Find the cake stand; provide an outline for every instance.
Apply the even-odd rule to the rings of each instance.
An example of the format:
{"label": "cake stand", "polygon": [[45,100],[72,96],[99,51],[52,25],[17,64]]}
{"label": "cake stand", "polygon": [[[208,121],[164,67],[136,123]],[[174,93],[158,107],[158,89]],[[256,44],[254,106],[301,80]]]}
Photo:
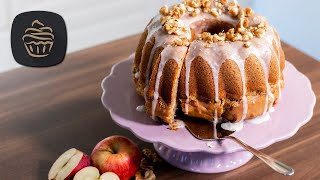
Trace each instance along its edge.
{"label": "cake stand", "polygon": [[[142,140],[153,144],[155,149],[162,158],[169,163],[174,166],[188,171],[202,173],[216,173],[230,171],[243,165],[249,161],[253,155],[235,143],[229,140],[217,141],[202,141],[197,139],[190,134],[186,128],[182,128],[175,131],[167,129],[169,126],[153,120],[143,112],[137,112],[136,107],[144,104],[144,99],[137,95],[133,84],[131,71],[133,60],[133,54],[127,59],[114,65],[110,74],[103,80],[102,85],[103,90],[102,101],[104,107],[108,109],[113,120],[120,126],[133,132],[136,136]],[[285,81],[285,86],[282,91],[282,96],[273,113],[270,114],[272,120],[259,124],[245,123],[242,130],[233,134],[236,137],[257,149],[262,149],[276,142],[290,138],[297,132],[299,128],[305,124],[311,119],[316,99],[309,80],[290,63],[286,61],[286,68],[284,69]]]}

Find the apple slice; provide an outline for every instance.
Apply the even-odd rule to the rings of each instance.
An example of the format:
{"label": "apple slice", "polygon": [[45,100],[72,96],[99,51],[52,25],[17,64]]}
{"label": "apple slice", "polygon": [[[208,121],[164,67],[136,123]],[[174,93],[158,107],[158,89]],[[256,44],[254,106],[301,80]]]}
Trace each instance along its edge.
{"label": "apple slice", "polygon": [[89,166],[90,164],[90,160],[89,156],[78,150],[74,148],[72,148],[65,152],[55,161],[50,170],[48,175],[48,179],[51,180],[65,180],[72,179],[73,176],[79,171],[85,167]]}
{"label": "apple slice", "polygon": [[120,180],[119,176],[116,174],[112,172],[107,172],[101,175],[99,180]]}
{"label": "apple slice", "polygon": [[76,173],[76,175],[75,175],[73,180],[99,180],[100,174],[98,169],[92,166],[90,166],[83,168],[83,169]]}

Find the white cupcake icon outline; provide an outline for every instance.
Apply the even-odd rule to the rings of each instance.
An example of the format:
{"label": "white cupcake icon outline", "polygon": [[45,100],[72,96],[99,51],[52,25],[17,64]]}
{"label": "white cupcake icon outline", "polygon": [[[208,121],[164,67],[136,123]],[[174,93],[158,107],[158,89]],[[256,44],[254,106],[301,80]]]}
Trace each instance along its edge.
{"label": "white cupcake icon outline", "polygon": [[45,57],[49,55],[51,51],[54,44],[54,38],[53,31],[51,27],[46,27],[43,23],[38,20],[34,20],[31,25],[32,27],[26,29],[25,32],[24,36],[22,38],[23,42],[28,54],[32,57],[39,58]]}

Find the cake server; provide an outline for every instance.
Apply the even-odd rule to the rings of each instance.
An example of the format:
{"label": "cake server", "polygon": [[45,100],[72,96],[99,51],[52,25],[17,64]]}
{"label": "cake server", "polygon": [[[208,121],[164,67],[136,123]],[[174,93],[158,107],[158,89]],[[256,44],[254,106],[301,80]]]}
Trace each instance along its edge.
{"label": "cake server", "polygon": [[[260,151],[255,149],[237,138],[230,135],[235,132],[229,131],[227,131],[221,128],[221,123],[216,124],[216,125],[212,122],[201,121],[197,121],[185,119],[184,121],[187,129],[195,138],[206,141],[219,140],[229,139],[237,143],[245,149],[250,152],[264,162],[270,167],[277,172],[281,174],[286,176],[290,176],[294,174],[294,169],[279,161],[267,155]],[[216,128],[216,132],[213,131],[214,128]]]}

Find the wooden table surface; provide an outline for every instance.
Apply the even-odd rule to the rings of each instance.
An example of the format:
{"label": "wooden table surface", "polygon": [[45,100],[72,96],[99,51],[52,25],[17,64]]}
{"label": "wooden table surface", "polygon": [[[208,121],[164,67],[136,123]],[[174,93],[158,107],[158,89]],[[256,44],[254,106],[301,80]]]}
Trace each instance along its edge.
{"label": "wooden table surface", "polygon": [[[108,75],[113,64],[125,58],[135,50],[140,35],[136,35],[120,40],[77,52],[68,55],[63,63],[55,67],[45,68],[21,68],[0,74],[0,179],[8,180],[46,179],[49,169],[56,158],[63,152],[73,146],[89,154],[97,142],[106,137],[117,134],[124,135],[131,138],[142,147],[152,147],[151,144],[140,141],[130,132],[116,125],[111,119],[107,110],[103,108],[100,99],[102,91],[100,85],[102,79]],[[300,129],[296,135],[289,139],[272,145],[262,151],[292,166],[296,171],[295,175],[285,179],[320,178],[320,120],[320,106],[317,102],[312,120]],[[278,179],[283,177],[269,168],[257,158],[253,158],[250,162],[238,169],[226,173],[214,174],[196,174],[177,169],[165,163],[157,167],[155,172],[158,179],[199,179],[203,180],[210,179]],[[283,44],[286,57],[292,63],[311,80],[318,102],[320,97],[320,63],[290,46]]]}

